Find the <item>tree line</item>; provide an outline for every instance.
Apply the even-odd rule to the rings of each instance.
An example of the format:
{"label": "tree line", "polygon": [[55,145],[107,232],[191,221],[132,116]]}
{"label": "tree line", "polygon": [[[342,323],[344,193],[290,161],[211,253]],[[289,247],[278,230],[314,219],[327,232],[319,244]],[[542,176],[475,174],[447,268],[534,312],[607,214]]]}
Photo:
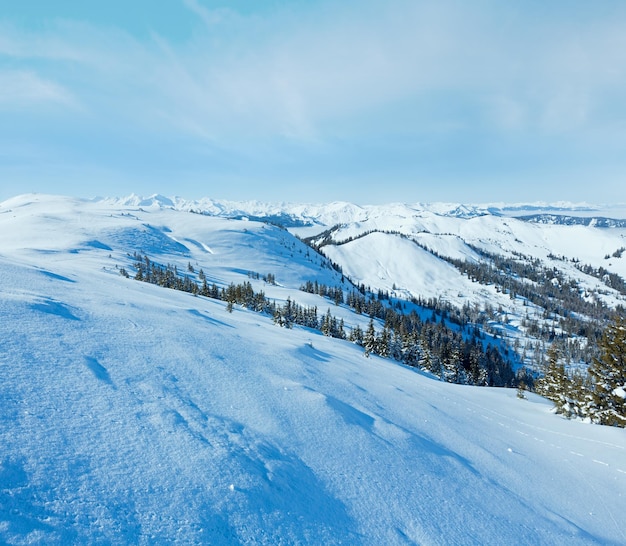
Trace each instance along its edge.
{"label": "tree line", "polygon": [[[486,343],[479,329],[472,325],[458,328],[454,321],[449,321],[446,313],[447,305],[440,309],[435,306],[426,308],[430,317],[423,320],[414,309],[407,313],[404,304],[397,299],[394,304],[387,291],[378,291],[376,295],[352,289],[345,296],[341,287],[330,287],[317,282],[307,281],[300,290],[329,298],[337,305],[343,302],[356,313],[370,316],[370,322],[365,332],[357,325],[350,331],[348,339],[364,347],[365,355],[373,354],[394,359],[410,366],[424,369],[449,382],[464,384],[499,386],[515,386],[521,378],[516,376],[511,363],[495,344]],[[524,369],[519,373],[529,385],[533,380]],[[383,324],[383,329],[375,330],[374,319],[379,319]]]}
{"label": "tree line", "polygon": [[[227,310],[232,311],[234,305],[240,305],[254,311],[264,313],[272,317],[275,324],[287,328],[297,325],[316,330],[327,336],[350,341],[362,347],[366,356],[375,355],[396,360],[409,366],[427,370],[443,380],[454,383],[495,386],[515,386],[518,382],[510,361],[504,358],[497,346],[484,342],[478,330],[462,330],[451,327],[441,316],[438,321],[435,312],[424,321],[416,312],[404,313],[400,305],[393,306],[385,300],[386,294],[366,295],[355,289],[345,295],[342,288],[328,286],[314,282],[303,285],[302,290],[316,293],[330,299],[336,305],[345,304],[359,314],[367,314],[370,319],[366,330],[357,324],[349,328],[328,309],[321,316],[317,307],[304,306],[288,298],[282,305],[270,300],[263,291],[255,291],[250,282],[219,287],[209,281],[201,268],[197,274],[190,263],[186,272],[180,272],[176,265],[157,264],[146,255],[134,253],[135,280],[227,302]],[[130,278],[129,273],[122,267],[121,274]],[[532,385],[532,377],[524,377],[527,383]],[[266,279],[274,281],[274,275],[267,275]]]}
{"label": "tree line", "polygon": [[[287,329],[297,325],[318,331],[327,336],[350,341],[362,347],[366,357],[374,354],[431,372],[442,380],[453,383],[495,386],[516,386],[533,390],[553,401],[557,412],[567,417],[583,418],[599,424],[626,427],[626,324],[623,315],[617,314],[603,331],[598,346],[598,354],[585,374],[568,365],[568,339],[555,339],[548,350],[543,376],[537,380],[523,368],[515,374],[510,363],[495,344],[486,343],[478,327],[456,327],[434,312],[424,321],[413,309],[407,314],[398,300],[393,304],[386,293],[368,294],[354,289],[345,294],[343,289],[314,282],[306,282],[301,289],[324,297],[336,305],[346,305],[358,314],[368,314],[369,321],[365,330],[357,324],[349,328],[328,309],[320,315],[318,308],[300,305],[289,298],[281,305],[267,298],[263,291],[255,291],[250,282],[219,287],[209,281],[201,268],[197,273],[190,263],[186,272],[181,273],[175,265],[163,265],[150,260],[148,256],[134,253],[134,279],[141,281],[226,302],[230,312],[235,304],[273,317],[274,323]],[[266,282],[275,283],[274,274],[262,276]],[[131,277],[123,267],[120,274]]]}

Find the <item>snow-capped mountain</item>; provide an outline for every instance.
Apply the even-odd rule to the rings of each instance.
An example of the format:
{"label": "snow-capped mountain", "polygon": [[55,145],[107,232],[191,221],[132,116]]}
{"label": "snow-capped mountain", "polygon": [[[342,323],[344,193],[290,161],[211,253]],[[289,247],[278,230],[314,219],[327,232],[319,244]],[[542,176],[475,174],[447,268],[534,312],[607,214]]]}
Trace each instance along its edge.
{"label": "snow-capped mountain", "polygon": [[[307,327],[280,328],[269,315],[224,301],[132,279],[138,258],[177,268],[178,278],[204,279],[222,289],[244,282],[276,304],[294,302],[324,311],[328,308],[348,326],[366,326],[370,317],[300,288],[306,281],[350,289],[348,279],[406,296],[445,297],[452,301],[502,305],[512,318],[519,302],[494,284],[481,284],[459,271],[452,258],[480,264],[490,251],[510,257],[530,256],[574,276],[591,299],[595,289],[609,307],[621,304],[621,293],[594,275],[580,271],[572,259],[618,274],[625,258],[611,256],[624,244],[621,228],[544,225],[495,214],[484,207],[367,207],[343,204],[296,209],[205,201],[203,206],[163,197],[88,201],[55,196],[25,195],[0,203],[0,541],[9,544],[111,543],[116,544],[620,544],[626,540],[620,517],[626,509],[626,437],[623,430],[564,419],[551,413],[552,404],[530,393],[520,400],[515,390],[449,384],[409,366],[373,355],[366,359],[360,346]],[[264,216],[291,218],[289,229],[253,220]],[[341,270],[293,235],[311,238]]]}
{"label": "snow-capped mountain", "polygon": [[[626,207],[622,205],[597,206],[588,204],[559,203],[462,205],[457,203],[401,204],[362,206],[346,203],[310,205],[223,202],[207,199],[194,201],[156,196],[146,199],[133,196],[123,199],[108,199],[106,203],[201,212],[211,216],[254,219],[280,225],[314,245],[329,258],[355,283],[404,299],[437,300],[459,309],[467,306],[488,311],[491,332],[504,336],[508,344],[515,347],[523,363],[532,367],[540,364],[542,352],[532,348],[553,340],[554,334],[572,337],[583,351],[587,340],[574,336],[585,325],[580,322],[599,320],[594,305],[605,306],[605,318],[610,311],[626,304],[626,219]],[[574,354],[573,361],[589,364],[592,354]],[[483,265],[480,274],[468,274],[478,263]],[[577,322],[570,320],[573,312],[582,319]],[[498,280],[496,270],[505,272]],[[556,282],[559,290],[552,290]]]}
{"label": "snow-capped mountain", "polygon": [[564,202],[551,204],[545,203],[524,204],[492,203],[474,205],[457,203],[424,203],[406,204],[400,203],[380,205],[360,205],[344,202],[323,203],[319,204],[273,203],[254,201],[230,201],[207,198],[192,200],[177,196],[167,197],[157,194],[147,197],[132,194],[125,197],[96,197],[93,201],[122,206],[170,208],[181,210],[193,210],[216,216],[231,216],[245,215],[261,218],[281,215],[288,216],[305,224],[319,224],[329,227],[336,224],[363,221],[369,217],[387,214],[410,216],[428,211],[441,216],[460,217],[468,218],[490,214],[498,216],[524,216],[548,214],[583,217],[603,216],[616,219],[626,218],[626,203],[620,204],[596,205],[585,203],[572,203]]}

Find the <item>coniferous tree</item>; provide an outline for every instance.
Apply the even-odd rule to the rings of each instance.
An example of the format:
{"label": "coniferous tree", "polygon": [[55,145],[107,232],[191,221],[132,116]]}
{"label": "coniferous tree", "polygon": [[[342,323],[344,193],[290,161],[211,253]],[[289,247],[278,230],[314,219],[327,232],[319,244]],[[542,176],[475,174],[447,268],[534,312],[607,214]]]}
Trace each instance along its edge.
{"label": "coniferous tree", "polygon": [[278,325],[279,326],[284,327],[285,323],[283,316],[283,311],[281,307],[280,306],[276,306],[273,314],[273,318],[274,324]]}
{"label": "coniferous tree", "polygon": [[351,329],[348,339],[352,342],[358,345],[363,345],[364,341],[364,335],[362,330],[358,324]]}
{"label": "coniferous tree", "polygon": [[389,357],[398,361],[403,361],[403,343],[402,336],[399,329],[394,329],[392,338],[390,343],[389,350]]}
{"label": "coniferous tree", "polygon": [[385,326],[376,341],[376,353],[382,357],[385,358],[389,357],[390,352],[389,349],[390,349],[391,335],[388,327]]}
{"label": "coniferous tree", "polygon": [[538,380],[536,386],[537,393],[554,402],[557,408],[558,413],[563,401],[563,396],[566,390],[566,384],[567,378],[565,374],[565,369],[563,364],[560,360],[560,356],[558,348],[554,344],[549,347],[547,355],[548,361],[543,377]]}
{"label": "coniferous tree", "polygon": [[336,336],[340,339],[346,339],[344,318],[341,318],[337,329]]}
{"label": "coniferous tree", "polygon": [[364,336],[363,343],[365,351],[365,356],[369,357],[369,356],[373,351],[375,354],[377,347],[377,341],[376,334],[373,322],[371,318],[369,324]]}
{"label": "coniferous tree", "polygon": [[590,408],[593,420],[606,425],[626,427],[626,322],[623,317],[617,317],[614,322],[607,327],[604,333],[600,344],[601,354],[599,358],[595,358],[589,370],[593,386],[591,394],[592,407]]}
{"label": "coniferous tree", "polygon": [[419,366],[422,351],[420,341],[417,333],[414,329],[410,334],[405,334],[402,340],[402,345],[401,349],[403,362],[408,365],[415,367]]}
{"label": "coniferous tree", "polygon": [[321,328],[321,332],[326,336],[332,336],[333,333],[332,328],[332,324],[333,318],[329,308],[327,312],[322,321]]}
{"label": "coniferous tree", "polygon": [[566,414],[570,417],[579,417],[583,418],[589,416],[588,408],[590,407],[591,395],[591,389],[585,383],[585,378],[579,373],[572,373],[568,381],[568,388],[566,393],[567,399]]}

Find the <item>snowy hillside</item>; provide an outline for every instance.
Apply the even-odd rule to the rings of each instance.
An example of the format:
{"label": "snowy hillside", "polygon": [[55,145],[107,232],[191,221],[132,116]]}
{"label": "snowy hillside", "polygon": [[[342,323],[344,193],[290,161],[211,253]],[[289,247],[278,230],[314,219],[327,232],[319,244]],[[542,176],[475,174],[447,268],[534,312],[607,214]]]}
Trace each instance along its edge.
{"label": "snowy hillside", "polygon": [[189,200],[178,197],[169,198],[157,195],[148,198],[133,195],[123,198],[99,198],[94,201],[110,206],[127,206],[155,210],[171,209],[200,212],[211,216],[229,218],[242,217],[263,219],[286,225],[292,232],[304,237],[313,237],[332,227],[332,242],[340,242],[374,231],[400,233],[408,236],[427,238],[426,244],[439,254],[455,256],[448,248],[450,237],[455,237],[464,243],[507,254],[519,253],[546,261],[550,255],[574,259],[626,276],[626,253],[623,259],[607,260],[606,256],[626,245],[626,205],[609,205],[599,206],[563,203],[556,205],[508,205],[504,204],[466,205],[450,203],[416,204],[395,204],[371,206],[360,206],[348,203],[335,203],[315,205],[301,204],[220,201],[211,199]]}
{"label": "snowy hillside", "polygon": [[[221,286],[247,280],[273,300],[291,299],[326,308],[327,300],[297,290],[306,279],[339,286],[342,277],[319,256],[285,230],[253,221],[225,219],[137,202],[87,201],[31,194],[0,203],[0,542],[10,544],[472,544],[626,544],[626,431],[562,419],[551,412],[552,404],[532,394],[519,400],[515,390],[451,385],[387,359],[364,357],[362,348],[306,328],[281,329],[269,317],[236,306],[230,314],[225,303],[124,278],[119,268],[132,266],[132,253],[141,252],[185,271],[190,265]],[[421,289],[444,290],[451,266],[405,239],[378,232],[335,247],[334,260],[351,245],[352,273],[383,282],[394,276]],[[440,238],[448,252],[475,257],[459,238],[473,226],[466,221],[448,234],[425,232],[427,246]],[[558,232],[547,242],[537,226],[516,221],[527,230],[521,239],[528,248],[560,242]],[[380,249],[376,274],[357,266],[373,248]],[[413,267],[391,266],[397,254],[411,256]],[[366,321],[343,306],[338,312],[352,323]],[[252,273],[275,275],[276,285],[265,283]],[[470,293],[470,285],[454,287],[455,294]],[[426,216],[430,226],[450,219]],[[416,273],[422,265],[431,283]],[[503,240],[493,228],[494,246]]]}

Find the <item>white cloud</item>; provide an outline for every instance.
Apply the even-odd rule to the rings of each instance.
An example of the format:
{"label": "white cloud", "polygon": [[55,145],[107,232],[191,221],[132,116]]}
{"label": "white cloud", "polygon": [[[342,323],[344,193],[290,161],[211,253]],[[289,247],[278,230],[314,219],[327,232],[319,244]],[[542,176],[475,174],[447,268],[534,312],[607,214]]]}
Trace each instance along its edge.
{"label": "white cloud", "polygon": [[33,104],[54,104],[74,108],[78,107],[78,102],[69,90],[51,80],[42,78],[34,72],[23,70],[1,70],[0,75],[0,107],[29,106]]}
{"label": "white cloud", "polygon": [[[152,42],[141,41],[121,31],[65,22],[39,36],[0,33],[0,52],[18,59],[49,59],[45,79],[38,75],[39,71],[27,65],[0,95],[15,100],[19,94],[67,103],[76,95],[105,117],[166,132],[172,128],[206,139],[236,142],[241,137],[274,137],[316,142],[342,126],[347,134],[353,121],[360,118],[359,129],[368,130],[367,119],[401,103],[411,115],[394,117],[399,132],[436,127],[467,127],[456,118],[459,110],[471,110],[469,118],[496,131],[581,131],[599,122],[593,116],[606,91],[626,89],[626,21],[597,18],[592,24],[542,12],[534,6],[522,11],[494,2],[469,3],[450,0],[434,3],[409,0],[306,4],[303,8],[252,15],[238,14],[231,9],[209,9],[197,0],[182,1],[203,23],[184,44],[157,35]],[[421,115],[423,97],[440,106]],[[377,130],[373,120],[369,130]]]}
{"label": "white cloud", "polygon": [[192,12],[195,14],[210,28],[224,21],[225,18],[233,15],[234,11],[224,8],[214,9],[210,9],[202,5],[196,0],[183,0],[183,4]]}
{"label": "white cloud", "polygon": [[64,36],[62,26],[57,26],[57,32],[47,32],[39,33],[20,31],[13,27],[0,22],[0,55],[18,60],[41,59],[55,61],[80,61],[85,58],[84,47],[77,47]]}

